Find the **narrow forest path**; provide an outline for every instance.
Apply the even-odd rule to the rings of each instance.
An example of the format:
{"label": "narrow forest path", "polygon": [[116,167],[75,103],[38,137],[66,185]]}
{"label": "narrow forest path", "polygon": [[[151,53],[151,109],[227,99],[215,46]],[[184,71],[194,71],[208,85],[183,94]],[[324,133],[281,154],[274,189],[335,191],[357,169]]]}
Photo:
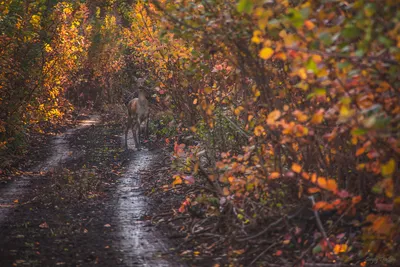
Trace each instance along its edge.
{"label": "narrow forest path", "polygon": [[[148,203],[149,199],[144,195],[141,186],[141,179],[149,178],[141,175],[141,170],[147,170],[156,162],[160,160],[161,154],[156,150],[149,150],[145,149],[140,151],[134,151],[133,156],[126,171],[121,179],[118,188],[118,204],[116,208],[115,224],[117,224],[119,229],[118,234],[121,240],[120,247],[124,252],[124,259],[127,266],[181,266],[176,263],[173,264],[162,258],[162,254],[167,253],[168,249],[164,243],[160,234],[154,231],[150,223],[144,219],[146,213],[148,208]],[[133,138],[128,139],[129,147],[133,147]]]}
{"label": "narrow forest path", "polygon": [[0,187],[0,225],[4,223],[11,218],[10,213],[11,209],[21,197],[30,193],[32,180],[37,176],[31,174],[46,172],[63,164],[69,157],[71,153],[67,140],[69,136],[76,134],[77,131],[87,128],[98,123],[100,118],[98,115],[92,115],[87,119],[81,120],[76,128],[69,129],[64,133],[57,136],[53,139],[50,145],[51,155],[49,158],[33,167],[25,173],[29,175],[23,175],[11,182]]}
{"label": "narrow forest path", "polygon": [[[151,224],[148,218],[151,200],[145,196],[141,186],[141,179],[150,179],[149,170],[155,162],[159,162],[162,155],[159,150],[150,150],[146,148],[140,151],[124,151],[122,144],[121,127],[117,125],[106,125],[100,122],[100,116],[93,116],[88,120],[81,121],[78,127],[67,131],[63,134],[54,138],[50,145],[52,152],[50,157],[40,163],[8,185],[0,187],[0,252],[0,266],[184,266],[171,259],[167,242]],[[133,148],[133,139],[129,139],[129,147]],[[19,204],[13,202],[17,199],[21,200]]]}

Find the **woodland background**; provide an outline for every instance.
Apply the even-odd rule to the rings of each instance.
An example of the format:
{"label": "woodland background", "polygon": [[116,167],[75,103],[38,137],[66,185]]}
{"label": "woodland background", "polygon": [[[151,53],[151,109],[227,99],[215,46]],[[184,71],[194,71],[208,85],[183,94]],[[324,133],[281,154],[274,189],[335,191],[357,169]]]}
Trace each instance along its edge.
{"label": "woodland background", "polygon": [[[0,168],[6,171],[15,158],[23,154],[34,136],[70,117],[73,111],[83,106],[105,111],[124,110],[123,103],[135,93],[135,77],[147,77],[148,94],[152,104],[152,132],[174,145],[173,167],[176,174],[172,177],[170,187],[202,185],[204,190],[190,191],[184,196],[178,212],[206,218],[214,223],[206,230],[226,237],[217,245],[225,244],[227,253],[234,258],[253,249],[261,251],[272,244],[252,243],[259,236],[275,240],[267,253],[284,258],[296,257],[301,264],[306,252],[319,261],[355,263],[365,267],[367,263],[392,264],[399,260],[400,178],[399,162],[400,82],[400,10],[397,0],[356,0],[352,1],[296,0],[269,1],[247,0],[185,0],[167,1],[101,0],[73,1],[41,0],[34,1],[0,0]],[[292,221],[304,207],[314,207],[310,214],[317,219],[315,230],[309,231]],[[270,233],[273,226],[290,223],[284,234]]]}

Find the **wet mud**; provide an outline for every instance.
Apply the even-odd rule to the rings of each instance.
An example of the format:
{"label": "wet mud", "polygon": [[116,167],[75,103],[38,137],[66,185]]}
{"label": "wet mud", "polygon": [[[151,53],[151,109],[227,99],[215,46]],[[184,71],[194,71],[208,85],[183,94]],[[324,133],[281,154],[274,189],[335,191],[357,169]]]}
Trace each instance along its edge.
{"label": "wet mud", "polygon": [[[139,151],[134,150],[133,137],[128,140],[130,151],[124,151],[122,147],[121,129],[104,130],[98,116],[80,122],[78,127],[54,138],[51,144],[52,150],[51,156],[26,172],[27,174],[0,188],[0,266],[185,266],[172,256],[167,240],[162,235],[150,222],[151,206],[151,199],[145,196],[141,184],[142,179],[152,179],[148,171],[154,163],[159,162],[161,155],[160,151],[146,149]],[[87,192],[97,196],[93,198],[73,199],[67,203],[61,190],[69,184],[58,185],[52,174],[63,168],[75,169],[76,173],[89,172],[84,168],[92,168],[102,177],[101,184],[102,192]],[[48,193],[56,195],[55,199],[47,197]],[[70,178],[77,180],[83,178],[79,176]],[[75,172],[68,172],[72,177]],[[14,202],[18,199],[19,203]]]}

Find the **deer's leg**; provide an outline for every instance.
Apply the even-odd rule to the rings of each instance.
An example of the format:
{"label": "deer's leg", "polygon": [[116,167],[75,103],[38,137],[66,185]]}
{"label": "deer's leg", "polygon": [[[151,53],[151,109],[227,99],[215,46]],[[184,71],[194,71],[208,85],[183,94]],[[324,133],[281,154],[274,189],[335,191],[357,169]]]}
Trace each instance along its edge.
{"label": "deer's leg", "polygon": [[131,128],[132,124],[132,119],[129,115],[126,127],[125,136],[125,148],[128,149],[128,143],[127,141],[129,129]]}
{"label": "deer's leg", "polygon": [[139,151],[140,149],[140,118],[137,118],[137,122],[135,123],[136,133],[136,146]]}
{"label": "deer's leg", "polygon": [[146,120],[145,133],[146,139],[149,139],[149,115],[148,113]]}
{"label": "deer's leg", "polygon": [[135,119],[132,124],[132,128],[131,128],[134,141],[136,149],[138,146],[137,136],[136,134],[137,124]]}

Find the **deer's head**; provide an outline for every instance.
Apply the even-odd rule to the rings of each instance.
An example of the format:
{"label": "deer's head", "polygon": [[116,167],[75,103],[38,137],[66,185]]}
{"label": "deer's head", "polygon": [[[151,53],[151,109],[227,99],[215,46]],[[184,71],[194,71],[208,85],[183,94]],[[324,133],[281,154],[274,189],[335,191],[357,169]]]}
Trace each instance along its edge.
{"label": "deer's head", "polygon": [[147,78],[147,76],[146,76],[142,78],[136,78],[135,76],[134,80],[135,80],[137,84],[137,88],[142,88],[144,85]]}

